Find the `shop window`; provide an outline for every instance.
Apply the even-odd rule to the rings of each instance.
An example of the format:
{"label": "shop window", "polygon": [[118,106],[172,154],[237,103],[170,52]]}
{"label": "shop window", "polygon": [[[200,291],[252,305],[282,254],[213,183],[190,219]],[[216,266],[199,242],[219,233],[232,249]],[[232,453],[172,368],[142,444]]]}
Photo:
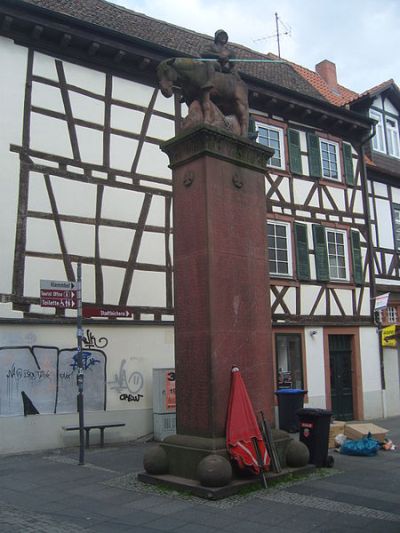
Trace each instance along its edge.
{"label": "shop window", "polygon": [[277,388],[279,389],[288,388],[303,389],[304,387],[302,357],[302,351],[301,334],[275,334],[276,348]]}

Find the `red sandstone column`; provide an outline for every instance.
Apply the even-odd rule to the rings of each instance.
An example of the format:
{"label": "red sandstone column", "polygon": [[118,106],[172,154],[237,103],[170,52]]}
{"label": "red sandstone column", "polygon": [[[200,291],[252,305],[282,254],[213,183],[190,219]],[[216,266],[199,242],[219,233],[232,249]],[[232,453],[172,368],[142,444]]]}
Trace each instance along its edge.
{"label": "red sandstone column", "polygon": [[264,177],[266,162],[272,153],[271,149],[208,126],[203,126],[174,138],[163,145],[161,149],[168,154],[173,172],[174,232],[175,348],[177,411],[177,434],[213,438],[224,437],[232,366],[239,366],[256,412],[262,409],[271,421],[273,416],[273,374],[269,280],[266,265],[267,252],[266,237],[266,207]]}

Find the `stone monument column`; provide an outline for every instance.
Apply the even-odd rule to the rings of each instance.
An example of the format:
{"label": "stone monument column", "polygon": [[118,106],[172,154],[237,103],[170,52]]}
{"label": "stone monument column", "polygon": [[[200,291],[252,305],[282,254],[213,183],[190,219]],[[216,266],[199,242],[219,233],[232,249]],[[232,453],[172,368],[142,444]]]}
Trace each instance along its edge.
{"label": "stone monument column", "polygon": [[173,172],[173,187],[175,351],[177,414],[177,435],[168,437],[161,445],[168,455],[168,474],[196,480],[198,463],[210,453],[227,457],[225,445],[225,428],[230,388],[232,366],[237,365],[240,369],[256,413],[261,409],[272,422],[274,400],[273,377],[272,331],[267,264],[265,175],[266,163],[274,150],[209,125],[201,125],[162,144],[161,149],[168,154]]}

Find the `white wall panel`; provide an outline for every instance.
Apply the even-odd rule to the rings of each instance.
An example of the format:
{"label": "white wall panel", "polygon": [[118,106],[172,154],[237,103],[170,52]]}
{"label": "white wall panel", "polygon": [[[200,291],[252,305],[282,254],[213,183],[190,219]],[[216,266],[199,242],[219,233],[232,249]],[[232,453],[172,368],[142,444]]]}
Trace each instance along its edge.
{"label": "white wall panel", "polygon": [[167,140],[175,136],[175,125],[173,120],[168,119],[154,115],[153,114],[150,121],[147,133],[148,136],[162,140]]}
{"label": "white wall panel", "polygon": [[59,120],[51,117],[40,115],[36,113],[32,113],[31,118],[31,136],[30,145],[33,150],[37,150],[46,153],[68,158],[72,158],[72,151],[68,128],[67,122],[63,120]]}
{"label": "white wall panel", "polygon": [[112,95],[113,99],[119,100],[130,103],[145,107],[148,107],[149,104],[154,91],[154,88],[121,78],[117,77],[113,77]]}
{"label": "white wall panel", "polygon": [[104,102],[96,99],[73,91],[69,91],[69,98],[72,110],[73,117],[75,118],[102,125],[104,122]]}
{"label": "white wall panel", "polygon": [[53,221],[30,218],[29,217],[27,225],[27,238],[26,247],[28,251],[46,252],[53,253],[61,253],[61,250],[57,234],[56,227]]}
{"label": "white wall panel", "polygon": [[117,135],[110,135],[110,166],[113,168],[122,170],[127,171],[131,171],[132,165],[134,160],[138,145],[138,141]]}
{"label": "white wall panel", "polygon": [[102,210],[102,217],[107,218],[131,222],[137,222],[138,220],[143,203],[144,195],[145,194],[131,191],[127,191],[123,189],[115,189],[107,187],[104,191]]}
{"label": "white wall panel", "polygon": [[33,74],[37,76],[43,77],[58,82],[59,80],[55,64],[55,58],[35,51],[34,57],[33,70]]}
{"label": "white wall panel", "polygon": [[26,71],[27,67],[27,52],[26,48],[14,45],[13,41],[0,36],[0,62],[2,66],[0,70],[0,151],[1,167],[0,174],[1,178],[0,185],[0,208],[2,215],[0,227],[0,236],[2,261],[0,281],[0,292],[11,293],[12,274],[15,239],[16,216],[19,185],[19,172],[18,155],[10,151],[10,143],[20,145],[22,140],[22,130]]}
{"label": "white wall panel", "polygon": [[374,327],[368,327],[364,328],[360,328],[360,342],[361,356],[362,378],[363,388],[364,392],[377,390],[381,389],[380,374],[379,347],[379,337]]}
{"label": "white wall panel", "polygon": [[[323,328],[305,328],[304,332],[304,336],[306,347],[306,357],[307,383],[308,395],[310,398],[315,397],[325,397],[325,381],[324,358],[323,333]],[[316,335],[310,336],[310,335],[311,330],[317,331]],[[325,402],[323,405],[319,405],[318,407],[325,408]]]}
{"label": "white wall panel", "polygon": [[62,260],[52,260],[41,258],[31,257],[27,257],[25,264],[25,281],[24,279],[25,294],[29,296],[39,297],[40,293],[40,280],[44,279],[55,280],[65,280],[66,276],[64,264]]}
{"label": "white wall panel", "polygon": [[149,272],[136,270],[133,277],[132,287],[129,295],[128,302],[129,305],[156,306],[165,306],[165,274],[158,272]]}
{"label": "white wall panel", "polygon": [[[314,183],[298,179],[294,179],[293,182],[294,196],[294,200],[296,204],[304,205],[306,199]],[[318,200],[318,195],[316,192],[316,197]],[[315,205],[312,203],[311,201],[311,205]]]}
{"label": "white wall panel", "polygon": [[155,110],[170,114],[174,116],[175,112],[174,99],[173,97],[169,98],[164,97],[161,93],[159,90],[154,107]]}
{"label": "white wall panel", "polygon": [[94,217],[96,210],[96,188],[94,185],[82,182],[51,176],[51,184],[57,204],[58,212],[61,214],[65,214],[86,217]]}
{"label": "white wall panel", "polygon": [[64,61],[63,65],[67,84],[76,86],[80,88],[89,89],[91,92],[103,95],[105,94],[105,74],[99,71],[78,65]]}
{"label": "white wall panel", "polygon": [[32,105],[51,110],[61,113],[65,114],[65,109],[64,104],[62,98],[60,89],[47,85],[37,82],[33,82],[32,87]]}
{"label": "white wall panel", "polygon": [[43,175],[35,172],[30,172],[29,177],[29,188],[28,205],[28,209],[32,211],[39,211],[48,213],[52,213],[52,210],[50,202]]}
{"label": "white wall panel", "polygon": [[102,258],[126,261],[128,261],[135,233],[135,231],[129,229],[101,226],[99,231],[100,243],[100,254]]}
{"label": "white wall panel", "polygon": [[400,204],[400,188],[395,187],[391,187],[392,198],[394,203]]}
{"label": "white wall panel", "polygon": [[103,163],[103,133],[97,130],[85,127],[76,126],[76,134],[78,141],[80,155],[82,162],[100,165]]}
{"label": "white wall panel", "polygon": [[160,150],[159,146],[149,143],[144,143],[143,146],[137,170],[138,173],[158,177],[167,178],[171,177],[171,171],[168,167],[169,163],[169,159],[167,155]]}
{"label": "white wall panel", "polygon": [[111,105],[111,127],[117,129],[133,133],[139,134],[141,130],[143,122],[144,116],[145,116],[143,112],[116,105]]}
{"label": "white wall panel", "polygon": [[378,199],[376,199],[377,218],[378,226],[378,230],[379,246],[381,247],[393,249],[394,247],[393,234],[391,229],[392,227],[392,220],[391,209],[389,201]]}
{"label": "white wall panel", "polygon": [[142,238],[140,250],[138,256],[138,262],[144,263],[148,263],[161,265],[165,264],[165,253],[164,246],[165,240],[164,235],[156,233],[144,232]]}
{"label": "white wall panel", "polygon": [[94,226],[86,224],[80,224],[69,222],[63,222],[61,223],[65,244],[66,244],[67,252],[72,255],[76,255],[85,257],[86,256],[92,257],[94,254],[95,233]]}
{"label": "white wall panel", "polygon": [[374,189],[375,193],[377,196],[381,196],[387,198],[388,196],[388,186],[382,183],[378,182],[374,182]]}

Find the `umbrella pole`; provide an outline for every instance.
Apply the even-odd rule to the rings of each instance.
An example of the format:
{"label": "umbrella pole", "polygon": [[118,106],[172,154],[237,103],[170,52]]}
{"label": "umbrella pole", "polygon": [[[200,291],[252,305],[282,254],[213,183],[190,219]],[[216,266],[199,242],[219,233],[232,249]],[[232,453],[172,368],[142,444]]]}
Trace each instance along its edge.
{"label": "umbrella pole", "polygon": [[264,470],[264,463],[258,446],[258,442],[256,437],[253,437],[252,440],[253,444],[256,454],[257,458],[257,462],[260,469],[259,477],[263,488],[268,488],[268,487]]}
{"label": "umbrella pole", "polygon": [[272,468],[275,473],[280,473],[282,470],[279,459],[276,447],[272,437],[271,427],[265,418],[263,411],[260,411],[261,417],[261,428],[264,442],[271,459]]}

